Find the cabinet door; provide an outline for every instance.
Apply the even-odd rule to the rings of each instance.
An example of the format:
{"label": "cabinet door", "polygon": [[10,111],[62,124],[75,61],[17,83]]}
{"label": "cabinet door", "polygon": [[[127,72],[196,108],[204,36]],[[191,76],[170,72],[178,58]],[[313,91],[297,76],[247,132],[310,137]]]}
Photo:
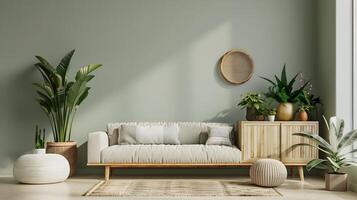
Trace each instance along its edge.
{"label": "cabinet door", "polygon": [[239,146],[241,151],[241,163],[252,163],[258,159],[263,158],[270,158],[280,160],[280,123],[274,122],[256,122],[242,121],[240,124],[239,142]]}
{"label": "cabinet door", "polygon": [[294,144],[303,143],[315,144],[315,143],[305,138],[298,136],[293,135],[293,133],[304,131],[313,133],[318,135],[318,122],[285,122],[281,124],[281,159],[283,163],[290,164],[306,164],[313,159],[318,158],[318,150],[312,147],[307,146],[303,146],[293,147]]}

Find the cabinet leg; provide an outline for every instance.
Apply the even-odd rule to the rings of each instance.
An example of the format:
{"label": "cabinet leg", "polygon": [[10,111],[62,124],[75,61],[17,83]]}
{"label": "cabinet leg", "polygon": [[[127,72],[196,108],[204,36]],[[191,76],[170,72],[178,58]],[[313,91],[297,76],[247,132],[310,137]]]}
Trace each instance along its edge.
{"label": "cabinet leg", "polygon": [[108,181],[110,177],[110,166],[105,166],[105,181]]}
{"label": "cabinet leg", "polygon": [[304,177],[303,166],[299,166],[298,169],[300,180],[301,181],[303,182],[304,181]]}

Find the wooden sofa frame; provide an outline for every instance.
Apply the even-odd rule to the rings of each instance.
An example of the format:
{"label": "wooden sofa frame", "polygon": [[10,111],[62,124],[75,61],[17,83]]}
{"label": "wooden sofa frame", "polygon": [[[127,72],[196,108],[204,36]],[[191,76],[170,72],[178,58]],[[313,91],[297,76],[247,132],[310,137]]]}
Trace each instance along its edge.
{"label": "wooden sofa frame", "polygon": [[[96,167],[104,167],[105,177],[104,177],[106,181],[110,179],[111,171],[115,168],[169,168],[173,168],[171,169],[178,168],[230,168],[249,167],[253,164],[249,163],[202,163],[198,164],[192,163],[160,163],[156,164],[148,163],[88,163],[87,166]],[[303,167],[307,165],[305,164],[284,164],[285,166],[290,168],[291,170],[290,172],[292,176],[294,173],[293,169],[296,168],[298,169],[299,177],[301,181],[304,181],[304,176]]]}

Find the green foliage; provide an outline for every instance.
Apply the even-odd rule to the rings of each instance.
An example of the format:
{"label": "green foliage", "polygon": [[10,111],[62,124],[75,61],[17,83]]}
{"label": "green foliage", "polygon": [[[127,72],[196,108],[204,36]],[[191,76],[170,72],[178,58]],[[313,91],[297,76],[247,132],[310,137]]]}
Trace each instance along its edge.
{"label": "green foliage", "polygon": [[276,115],[276,108],[271,108],[267,109],[267,111],[266,115]]}
{"label": "green foliage", "polygon": [[41,129],[38,128],[38,125],[36,125],[35,132],[35,148],[37,149],[41,149],[45,148],[45,128],[41,130]]}
{"label": "green foliage", "polygon": [[243,108],[249,107],[250,108],[254,108],[258,111],[260,110],[263,105],[264,101],[264,100],[259,93],[247,93],[238,104],[238,106],[241,106]]}
{"label": "green foliage", "polygon": [[316,97],[312,94],[310,94],[306,91],[303,91],[298,97],[297,102],[299,106],[299,110],[303,110],[307,112],[311,111],[311,110],[315,109],[318,104],[321,104],[320,97]]}
{"label": "green foliage", "polygon": [[71,130],[76,111],[79,106],[88,95],[90,87],[87,87],[87,83],[95,76],[90,74],[101,66],[100,64],[88,65],[81,68],[76,74],[74,81],[69,81],[67,74],[70,63],[75,50],[72,50],[62,58],[57,67],[53,67],[49,62],[40,56],[35,57],[40,61],[34,65],[40,72],[43,78],[43,83],[33,83],[37,90],[38,97],[37,100],[41,108],[47,116],[51,125],[55,142],[63,142],[70,141],[71,137]]}
{"label": "green foliage", "polygon": [[305,143],[296,144],[295,146],[310,146],[319,150],[326,154],[326,159],[314,159],[310,161],[307,165],[307,171],[315,168],[327,170],[333,173],[338,173],[339,169],[342,167],[357,166],[357,158],[353,157],[353,153],[357,152],[357,149],[352,149],[352,145],[357,139],[357,130],[351,131],[343,135],[344,125],[344,120],[336,117],[331,117],[328,124],[324,116],[325,123],[329,132],[329,142],[325,141],[321,136],[312,133],[306,132],[293,133],[293,135],[301,136],[302,137],[307,138],[315,143],[316,145]]}
{"label": "green foliage", "polygon": [[271,98],[275,100],[280,103],[285,103],[287,102],[294,103],[298,101],[298,97],[302,94],[304,89],[309,82],[307,82],[297,90],[294,90],[294,84],[298,75],[297,73],[289,82],[287,79],[286,71],[286,67],[284,64],[283,71],[282,69],[280,80],[275,74],[275,83],[274,81],[264,77],[260,77],[263,79],[269,82],[272,86],[269,87],[267,93],[265,93],[266,97]]}

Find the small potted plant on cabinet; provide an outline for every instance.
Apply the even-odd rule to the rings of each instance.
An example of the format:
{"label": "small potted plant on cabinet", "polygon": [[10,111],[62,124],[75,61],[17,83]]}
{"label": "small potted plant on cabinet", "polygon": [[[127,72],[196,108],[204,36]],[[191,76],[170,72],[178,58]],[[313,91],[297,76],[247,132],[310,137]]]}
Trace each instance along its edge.
{"label": "small potted plant on cabinet", "polygon": [[75,51],[73,50],[63,57],[57,67],[53,67],[49,62],[40,56],[35,57],[40,61],[34,65],[40,72],[43,78],[43,82],[34,84],[36,87],[38,96],[37,100],[41,108],[49,119],[53,134],[54,142],[47,142],[47,153],[55,153],[63,155],[68,161],[70,165],[70,176],[74,174],[75,172],[77,160],[77,143],[71,140],[72,127],[76,112],[81,103],[85,100],[89,93],[90,88],[86,84],[95,77],[92,72],[102,66],[99,64],[91,64],[80,68],[73,81],[69,80],[67,73],[71,59]]}
{"label": "small potted plant on cabinet", "polygon": [[326,171],[325,178],[325,185],[327,190],[338,191],[347,191],[347,173],[341,173],[340,170],[342,167],[357,166],[357,158],[353,157],[353,153],[357,152],[357,149],[353,149],[352,145],[357,139],[357,129],[349,132],[345,134],[343,133],[344,127],[344,122],[342,119],[335,117],[331,117],[328,124],[326,119],[323,117],[328,130],[329,136],[329,141],[324,140],[323,138],[318,135],[312,133],[306,132],[301,132],[292,134],[306,138],[314,142],[316,145],[308,143],[304,143],[296,144],[298,146],[310,146],[319,150],[326,154],[326,159],[314,159],[309,162],[306,167],[308,171],[314,168],[322,169]]}
{"label": "small potted plant on cabinet", "polygon": [[298,111],[296,115],[296,120],[299,121],[307,121],[309,118],[309,113],[308,115],[309,111],[313,108],[312,107],[311,105],[299,105],[299,107]]}
{"label": "small potted plant on cabinet", "polygon": [[263,104],[264,100],[263,99],[259,93],[247,93],[238,104],[238,106],[242,107],[243,108],[241,109],[246,108],[246,118],[248,121],[252,121],[256,120],[257,113],[258,114],[259,114],[258,112]]}
{"label": "small potted plant on cabinet", "polygon": [[309,82],[307,82],[296,90],[294,90],[294,84],[298,75],[297,73],[290,81],[287,80],[286,69],[285,64],[281,73],[281,77],[279,78],[275,75],[276,82],[264,77],[260,77],[263,79],[267,81],[273,85],[269,87],[269,88],[267,93],[265,93],[266,97],[271,98],[278,102],[279,104],[277,108],[277,115],[278,120],[285,121],[289,121],[293,119],[294,114],[294,110],[293,103],[297,102],[299,96],[303,91],[306,86]]}
{"label": "small potted plant on cabinet", "polygon": [[42,129],[42,130],[38,128],[38,125],[36,125],[35,134],[35,149],[34,153],[37,154],[44,154],[46,153],[45,144],[45,129]]}
{"label": "small potted plant on cabinet", "polygon": [[267,112],[268,120],[272,122],[275,121],[276,109],[277,108],[270,108],[270,110],[269,108]]}

